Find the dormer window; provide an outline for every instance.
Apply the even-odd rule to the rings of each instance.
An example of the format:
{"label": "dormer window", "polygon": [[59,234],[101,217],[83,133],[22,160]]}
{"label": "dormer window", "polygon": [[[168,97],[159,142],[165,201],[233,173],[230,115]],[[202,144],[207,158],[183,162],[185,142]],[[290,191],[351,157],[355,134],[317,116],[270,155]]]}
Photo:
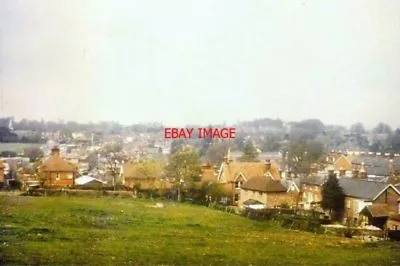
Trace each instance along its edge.
{"label": "dormer window", "polygon": [[235,188],[240,189],[243,182],[241,181],[236,181],[235,184]]}

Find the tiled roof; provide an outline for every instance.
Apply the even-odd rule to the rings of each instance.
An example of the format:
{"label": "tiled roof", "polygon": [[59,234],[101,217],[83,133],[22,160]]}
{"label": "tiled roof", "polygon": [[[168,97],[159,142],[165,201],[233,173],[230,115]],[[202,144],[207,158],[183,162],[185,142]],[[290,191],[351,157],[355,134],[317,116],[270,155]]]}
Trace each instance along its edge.
{"label": "tiled roof", "polygon": [[383,157],[375,156],[361,155],[352,161],[352,164],[360,164],[364,163],[365,166],[386,167],[388,167],[389,163],[389,161],[387,158]]}
{"label": "tiled roof", "polygon": [[[219,180],[222,182],[233,182],[239,174],[243,174],[246,179],[248,180],[254,177],[264,176],[267,168],[265,162],[228,162],[230,163],[223,162],[221,167],[221,171],[219,174]],[[279,166],[273,161],[271,161],[271,167],[269,171],[274,179],[278,180],[280,179]]]}
{"label": "tiled roof", "polygon": [[282,184],[279,180],[273,180],[271,177],[267,176],[262,176],[258,177],[255,177],[244,183],[241,188],[245,190],[250,190],[264,192],[286,192],[287,190]]}
{"label": "tiled roof", "polygon": [[371,204],[373,205],[366,206],[365,209],[370,213],[372,217],[388,217],[389,215],[389,213],[387,207],[388,207],[387,204]]}
{"label": "tiled roof", "polygon": [[265,205],[261,202],[253,199],[248,199],[250,200],[245,200],[247,201],[243,202],[243,205],[251,205],[260,204]]}
{"label": "tiled roof", "polygon": [[343,177],[339,179],[339,183],[342,188],[345,195],[349,197],[364,199],[368,200],[372,200],[383,190],[389,185],[382,182],[371,181],[360,179],[347,178]]}
{"label": "tiled roof", "polygon": [[371,166],[367,168],[367,173],[368,175],[385,176],[389,176],[389,169],[388,165],[384,166]]}
{"label": "tiled roof", "polygon": [[70,163],[64,159],[58,154],[52,154],[48,159],[44,161],[40,167],[41,171],[44,172],[74,172],[77,170],[77,166],[71,163]]}

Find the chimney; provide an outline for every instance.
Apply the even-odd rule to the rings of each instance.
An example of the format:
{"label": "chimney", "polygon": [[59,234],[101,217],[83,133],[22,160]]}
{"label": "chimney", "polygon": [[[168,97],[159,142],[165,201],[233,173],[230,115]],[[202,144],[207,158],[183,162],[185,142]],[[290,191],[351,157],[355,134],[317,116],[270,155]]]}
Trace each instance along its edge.
{"label": "chimney", "polygon": [[360,177],[361,178],[365,179],[367,177],[367,173],[364,166],[364,161],[363,163],[362,161],[361,166],[359,171]]}
{"label": "chimney", "polygon": [[60,149],[57,147],[53,147],[51,150],[51,155],[54,156],[59,156],[60,154]]}
{"label": "chimney", "polygon": [[265,161],[265,171],[267,172],[271,170],[271,162],[269,159]]}

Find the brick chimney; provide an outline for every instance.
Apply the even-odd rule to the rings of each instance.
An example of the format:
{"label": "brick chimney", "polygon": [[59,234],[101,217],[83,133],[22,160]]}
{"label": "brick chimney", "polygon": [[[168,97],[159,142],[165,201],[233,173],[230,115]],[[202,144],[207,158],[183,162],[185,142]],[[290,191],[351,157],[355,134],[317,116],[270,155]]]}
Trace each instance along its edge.
{"label": "brick chimney", "polygon": [[51,156],[60,156],[60,149],[57,147],[53,147],[51,150]]}
{"label": "brick chimney", "polygon": [[364,166],[364,162],[362,162],[361,165],[359,172],[360,178],[364,179],[367,178],[367,174],[366,170]]}
{"label": "brick chimney", "polygon": [[267,172],[271,170],[271,162],[269,159],[265,161],[265,171]]}

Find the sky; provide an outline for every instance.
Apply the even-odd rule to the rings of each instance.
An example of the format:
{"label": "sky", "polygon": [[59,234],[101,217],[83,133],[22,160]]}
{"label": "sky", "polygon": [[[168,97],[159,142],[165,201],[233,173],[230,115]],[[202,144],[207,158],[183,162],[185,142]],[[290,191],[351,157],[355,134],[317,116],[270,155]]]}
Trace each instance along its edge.
{"label": "sky", "polygon": [[361,121],[369,128],[381,121],[399,128],[400,84],[400,0],[328,0],[324,1],[268,0],[237,1],[233,0],[167,0],[134,1],[130,0],[0,0],[0,87],[2,96],[0,116],[14,116],[17,120],[22,118],[87,122],[114,120],[124,124],[155,121],[174,126],[189,124],[229,123],[266,117],[291,121],[312,118],[321,119],[324,123],[348,125]]}

